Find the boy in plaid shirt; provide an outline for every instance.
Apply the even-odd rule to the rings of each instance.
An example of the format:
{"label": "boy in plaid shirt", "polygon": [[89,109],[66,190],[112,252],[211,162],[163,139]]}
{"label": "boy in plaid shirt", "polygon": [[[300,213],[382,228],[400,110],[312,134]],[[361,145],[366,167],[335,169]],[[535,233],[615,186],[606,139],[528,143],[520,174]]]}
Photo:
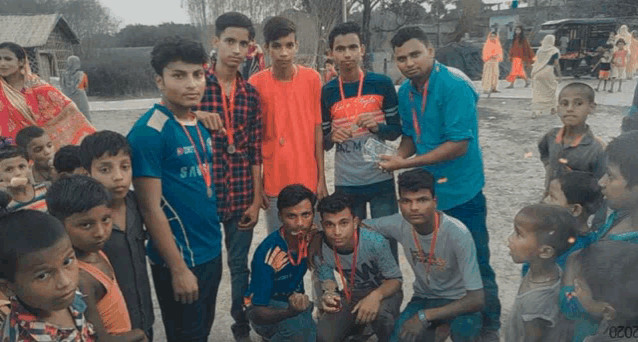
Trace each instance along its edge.
{"label": "boy in plaid shirt", "polygon": [[218,53],[216,63],[207,70],[205,94],[199,106],[198,117],[211,132],[213,149],[212,164],[212,176],[218,200],[218,213],[224,228],[226,247],[228,251],[228,264],[231,274],[231,287],[232,297],[231,314],[235,321],[231,328],[237,341],[245,340],[249,337],[250,326],[242,307],[244,294],[247,290],[249,278],[248,256],[253,234],[253,228],[257,224],[261,202],[261,158],[262,122],[259,97],[255,88],[244,80],[238,70],[246,56],[251,42],[254,38],[254,28],[249,18],[239,13],[229,12],[218,17],[216,21],[216,34],[212,41]]}

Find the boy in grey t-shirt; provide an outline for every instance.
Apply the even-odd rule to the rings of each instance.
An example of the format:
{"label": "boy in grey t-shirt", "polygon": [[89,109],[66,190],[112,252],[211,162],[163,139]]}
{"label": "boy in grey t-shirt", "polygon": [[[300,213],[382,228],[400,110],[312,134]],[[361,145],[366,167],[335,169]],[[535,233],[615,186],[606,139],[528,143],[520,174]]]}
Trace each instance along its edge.
{"label": "boy in grey t-shirt", "polygon": [[431,173],[421,168],[405,172],[399,176],[399,206],[402,213],[378,219],[364,221],[365,225],[387,237],[395,239],[403,246],[407,258],[415,274],[414,296],[397,320],[391,341],[407,340],[426,341],[438,325],[450,324],[453,341],[471,340],[479,336],[482,326],[481,311],[484,305],[483,286],[476,257],[476,250],[471,234],[460,221],[436,210],[436,199],[434,192],[434,179]]}
{"label": "boy in grey t-shirt", "polygon": [[[311,251],[309,257],[314,259],[314,270],[317,279],[321,282],[323,290],[321,301],[324,313],[319,320],[317,341],[342,341],[353,328],[360,328],[369,323],[372,327],[380,342],[389,341],[403,297],[401,289],[402,281],[401,272],[390,250],[388,241],[379,234],[366,229],[359,229],[360,220],[353,214],[354,201],[347,195],[336,193],[321,200],[317,209],[321,213],[324,235]],[[340,278],[343,285],[342,295],[336,291],[335,270]]]}

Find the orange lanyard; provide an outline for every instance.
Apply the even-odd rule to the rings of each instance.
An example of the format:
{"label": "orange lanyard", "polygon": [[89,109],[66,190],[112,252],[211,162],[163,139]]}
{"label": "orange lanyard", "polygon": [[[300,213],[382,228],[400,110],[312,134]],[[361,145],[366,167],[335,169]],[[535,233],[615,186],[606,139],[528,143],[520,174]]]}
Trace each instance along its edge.
{"label": "orange lanyard", "polygon": [[[414,99],[414,95],[410,92],[410,98],[412,110],[412,116],[414,129],[417,137],[417,141],[420,141],[421,133],[421,129],[418,120],[418,116],[415,108]],[[424,85],[424,88],[422,96],[421,115],[423,115],[426,107],[429,83],[429,78]]]}
{"label": "orange lanyard", "polygon": [[[362,89],[364,81],[364,74],[363,70],[359,68],[359,83],[358,88],[357,95],[354,101],[358,100],[362,95]],[[343,82],[341,76],[339,76],[338,78],[339,84],[339,88],[342,102],[346,100],[345,94],[343,86]],[[352,106],[354,109],[354,113],[351,114],[353,115],[348,115],[349,118],[353,118],[356,115],[357,108],[356,106]]]}
{"label": "orange lanyard", "polygon": [[359,236],[358,235],[358,229],[355,229],[354,234],[354,249],[353,260],[351,268],[350,277],[350,287],[348,284],[344,275],[343,269],[341,264],[339,255],[333,246],[333,250],[336,262],[337,269],[341,278],[343,284],[343,288],[346,298],[350,303],[352,296],[352,292],[354,288],[356,270],[358,249]]}
{"label": "orange lanyard", "polygon": [[[427,280],[427,275],[429,274],[431,265],[435,260],[435,250],[438,232],[440,220],[439,212],[435,212],[435,226],[429,250],[429,255],[427,256],[426,267],[426,282]],[[425,254],[422,247],[420,243],[415,229],[413,227],[412,232],[415,244],[418,250],[420,260],[426,260]]]}
{"label": "orange lanyard", "polygon": [[231,88],[231,92],[228,98],[228,104],[227,99],[224,89],[223,85],[220,83],[222,102],[224,113],[225,126],[227,134],[229,146],[228,147],[228,153],[232,154],[236,152],[236,147],[234,143],[234,109],[235,101],[236,81],[236,77],[232,83]]}
{"label": "orange lanyard", "polygon": [[[296,262],[293,258],[289,248],[287,252],[288,258],[290,262],[293,266],[298,266],[303,260],[303,258],[306,258],[308,254],[308,244],[306,240],[305,235],[304,237],[298,238],[298,256]],[[285,238],[285,234],[283,227],[280,229],[280,233]]]}
{"label": "orange lanyard", "polygon": [[[209,198],[212,197],[213,191],[212,193],[211,180],[211,175],[208,163],[203,164],[196,146],[186,127],[181,123],[180,124],[183,129],[193,148],[198,164],[207,189],[207,194]],[[204,140],[197,123],[195,127],[197,131],[204,154],[205,155],[207,150]]]}
{"label": "orange lanyard", "polygon": [[[362,95],[362,90],[364,78],[364,73],[362,69],[359,69],[359,83],[357,95],[357,98],[360,98]],[[346,99],[343,86],[343,82],[341,76],[339,76],[338,78],[339,84],[339,88],[342,101]]]}

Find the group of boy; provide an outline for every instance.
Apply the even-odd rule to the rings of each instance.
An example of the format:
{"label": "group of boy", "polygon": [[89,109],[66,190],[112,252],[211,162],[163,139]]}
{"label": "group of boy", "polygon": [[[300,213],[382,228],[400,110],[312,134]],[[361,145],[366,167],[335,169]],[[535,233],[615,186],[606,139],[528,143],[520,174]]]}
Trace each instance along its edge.
{"label": "group of boy", "polygon": [[[219,222],[224,224],[232,281],[233,332],[236,340],[246,339],[251,326],[270,341],[313,338],[328,340],[348,333],[350,326],[374,322],[378,317],[393,318],[372,326],[381,340],[390,340],[401,301],[400,280],[393,281],[388,291],[373,292],[376,303],[386,297],[394,299],[385,316],[369,307],[371,286],[383,287],[387,276],[400,279],[395,246],[391,262],[383,258],[382,274],[378,265],[371,268],[376,280],[364,282],[369,295],[355,298],[361,302],[360,314],[338,326],[320,320],[317,330],[313,327],[309,298],[304,295],[302,280],[307,268],[308,230],[319,221],[313,196],[329,200],[324,173],[323,152],[336,145],[335,184],[338,196],[348,196],[354,202],[346,207],[353,218],[364,219],[368,202],[373,219],[394,214],[398,211],[392,170],[409,167],[403,160],[416,152],[423,157],[418,166],[431,165],[440,178],[451,178],[445,198],[457,197],[457,202],[445,206],[472,225],[472,237],[480,242],[478,264],[491,284],[491,325],[482,325],[497,335],[500,312],[493,271],[489,266],[481,155],[477,140],[476,93],[466,77],[433,61],[434,52],[423,31],[414,28],[398,33],[397,50],[410,42],[401,55],[402,70],[422,86],[433,71],[432,102],[444,102],[446,114],[453,113],[449,121],[438,122],[439,131],[420,132],[429,116],[439,117],[438,107],[427,114],[421,106],[416,130],[404,131],[404,141],[411,141],[417,130],[417,143],[402,142],[403,157],[379,163],[364,161],[362,146],[368,139],[395,140],[402,133],[400,116],[413,119],[409,95],[404,93],[403,113],[392,82],[387,77],[361,70],[360,63],[365,52],[356,23],[339,24],[329,35],[330,53],[339,66],[340,75],[322,87],[318,72],[293,63],[298,46],[295,24],[282,17],[271,18],[264,26],[265,52],[271,56],[272,67],[243,80],[236,72],[252,39],[252,24],[247,17],[233,12],[218,17],[213,44],[217,50],[216,63],[207,70],[201,68],[204,58],[197,45],[187,41],[166,42],[155,47],[152,55],[158,86],[164,95],[162,105],[157,105],[138,121],[127,137],[133,149],[134,187],[141,192],[140,205],[151,237],[149,257],[153,263],[154,282],[172,283],[172,292],[157,291],[166,326],[192,325],[192,305],[198,306],[195,315],[213,309],[219,279],[209,274],[219,274]],[[252,263],[252,282],[248,282],[247,254],[260,207],[265,209],[269,236],[256,250]],[[471,303],[439,303],[446,315],[424,314],[423,320],[449,319],[468,311],[478,311],[483,307],[482,296]],[[199,203],[216,202],[217,210],[208,212],[209,222],[193,222],[195,204],[181,210],[177,196]],[[172,188],[174,182],[192,182],[199,192],[190,195]],[[206,338],[212,319],[212,311],[198,328],[194,340]],[[181,335],[167,333],[169,340],[188,340],[183,331]],[[314,272],[322,287],[329,272]],[[386,254],[373,251],[361,252],[373,259]],[[451,99],[470,94],[466,104]],[[297,192],[308,196],[288,204]],[[471,213],[461,206],[470,201]],[[468,172],[458,172],[459,165],[464,165]],[[459,158],[460,164],[443,165]],[[259,165],[263,163],[263,177],[259,176]],[[343,267],[342,273],[358,274]],[[358,287],[356,279],[346,286]],[[463,298],[455,292],[450,300]],[[331,314],[321,305],[325,318]],[[326,217],[320,217],[325,230]],[[459,184],[474,184],[460,189]]]}
{"label": "group of boy", "polygon": [[[168,341],[207,341],[214,319],[216,298],[222,272],[221,242],[223,226],[231,276],[233,335],[237,341],[248,341],[251,324],[258,334],[272,341],[340,340],[370,324],[380,341],[420,340],[428,334],[450,334],[457,340],[498,339],[500,308],[494,271],[490,268],[482,157],[478,140],[477,93],[465,74],[434,61],[434,49],[422,30],[412,27],[400,30],[391,41],[398,66],[407,79],[397,94],[389,78],[359,68],[365,51],[357,24],[339,24],[329,36],[330,53],[339,67],[340,75],[323,86],[318,72],[293,63],[298,46],[295,24],[281,16],[270,19],[264,26],[265,47],[273,66],[244,80],[238,72],[254,37],[251,20],[236,12],[217,17],[213,44],[218,52],[215,64],[206,67],[207,55],[200,44],[182,39],[170,39],[155,45],[150,58],[163,99],[139,119],[126,137],[106,130],[85,138],[79,149],[64,146],[51,162],[53,144],[43,133],[30,134],[25,146],[0,149],[2,182],[12,197],[10,209],[46,209],[64,223],[67,233],[45,240],[36,248],[62,251],[58,245],[68,234],[82,271],[58,281],[55,293],[77,287],[86,292],[85,302],[68,292],[41,305],[34,297],[22,298],[19,269],[2,273],[20,307],[39,309],[32,320],[66,328],[57,319],[64,306],[70,307],[77,327],[83,310],[91,324],[76,340],[89,340],[88,335],[108,340],[152,340],[153,314],[145,260],[147,254]],[[402,278],[397,262],[396,242],[401,243],[416,275],[415,295],[401,314]],[[397,156],[383,156],[379,163],[364,160],[362,146],[368,140],[394,140],[402,136]],[[248,254],[260,207],[265,209],[269,235],[254,252],[249,283]],[[303,288],[303,277],[310,265],[321,288],[315,299],[321,313],[318,324],[312,319],[312,305]],[[324,170],[324,151],[336,145],[335,194],[328,196]],[[30,173],[53,181],[55,166],[65,173],[86,173],[64,177],[40,194]],[[33,334],[38,325],[22,325],[13,310],[3,327],[23,335]],[[44,263],[60,259],[34,261],[19,253],[13,256],[19,268],[41,267],[21,264],[23,260]],[[392,171],[417,167],[399,176],[399,198],[397,202]],[[73,274],[74,257],[59,264]],[[44,334],[67,334],[69,329],[45,329]],[[373,220],[363,227],[368,202]],[[80,167],[61,168],[64,163],[80,160]],[[339,272],[343,289],[339,292],[333,271]],[[320,220],[324,234],[315,234],[312,228]],[[36,161],[38,153],[46,155],[46,163]],[[18,213],[3,213],[8,221]],[[125,306],[129,314],[118,317]]]}
{"label": "group of boy", "polygon": [[[147,254],[168,341],[206,341],[213,325],[217,292],[222,274],[221,240],[223,227],[231,278],[233,334],[237,341],[249,341],[250,328],[269,341],[338,341],[364,333],[369,326],[380,341],[419,341],[451,335],[454,341],[497,340],[500,327],[500,305],[494,271],[490,268],[482,156],[478,140],[477,93],[465,75],[434,60],[434,49],[421,29],[410,27],[399,30],[391,42],[398,68],[408,79],[396,93],[389,78],[359,68],[365,51],[356,23],[339,24],[329,35],[330,54],[339,67],[339,75],[323,86],[318,72],[293,63],[298,46],[295,24],[282,17],[271,18],[264,26],[265,47],[273,66],[244,80],[238,72],[255,34],[250,19],[238,13],[227,13],[217,18],[213,43],[217,51],[216,63],[206,67],[207,55],[200,44],[178,38],[162,42],[153,49],[151,61],[163,99],[138,120],[127,137],[105,130],[86,137],[79,146],[64,146],[54,154],[54,142],[38,127],[28,127],[16,136],[16,146],[4,140],[0,149],[0,184],[9,196],[0,193],[1,286],[11,306],[0,330],[2,340],[137,341],[152,340],[153,311],[146,259]],[[595,91],[587,85],[573,82],[560,91],[558,112],[564,126],[550,131],[540,140],[539,149],[546,171],[544,204],[528,206],[517,214],[509,246],[514,262],[526,264],[522,283],[504,333],[506,340],[583,340],[586,336],[603,333],[600,328],[632,317],[612,300],[596,296],[582,260],[607,239],[636,244],[636,208],[637,132],[624,133],[605,147],[585,122],[595,108]],[[369,140],[394,140],[402,136],[397,154],[372,163],[364,158],[362,146]],[[400,243],[415,275],[413,298],[402,312],[403,284],[395,243]],[[255,251],[249,272],[248,254],[261,208],[265,209],[269,234]],[[324,171],[324,151],[335,146],[335,194],[328,195]],[[601,211],[603,196],[612,212],[601,227],[589,225],[589,217]],[[305,292],[303,278],[310,268],[319,286],[313,303]],[[398,176],[398,201],[392,171],[415,167]],[[569,331],[560,313],[574,322]],[[312,317],[315,305],[319,312],[318,322]],[[368,202],[373,219],[366,220]],[[48,211],[57,221],[37,211]]]}

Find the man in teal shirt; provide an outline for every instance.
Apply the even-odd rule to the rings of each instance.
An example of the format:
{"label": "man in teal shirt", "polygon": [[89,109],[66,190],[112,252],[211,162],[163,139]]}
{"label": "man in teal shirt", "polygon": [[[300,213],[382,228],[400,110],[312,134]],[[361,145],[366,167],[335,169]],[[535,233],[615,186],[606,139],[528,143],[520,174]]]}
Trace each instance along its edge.
{"label": "man in teal shirt", "polygon": [[486,202],[482,191],[484,180],[482,155],[478,139],[478,121],[477,104],[479,96],[467,76],[457,69],[447,67],[434,60],[435,52],[425,33],[419,27],[407,27],[400,30],[391,41],[397,66],[407,79],[399,89],[399,112],[402,122],[402,139],[397,156],[383,156],[379,167],[387,171],[418,167],[422,167],[432,173],[437,181],[438,209],[463,222],[470,231],[476,246],[478,261],[486,299],[482,337],[484,341],[498,341],[498,331],[500,327],[500,305],[494,271],[489,264],[489,237],[486,225]]}

